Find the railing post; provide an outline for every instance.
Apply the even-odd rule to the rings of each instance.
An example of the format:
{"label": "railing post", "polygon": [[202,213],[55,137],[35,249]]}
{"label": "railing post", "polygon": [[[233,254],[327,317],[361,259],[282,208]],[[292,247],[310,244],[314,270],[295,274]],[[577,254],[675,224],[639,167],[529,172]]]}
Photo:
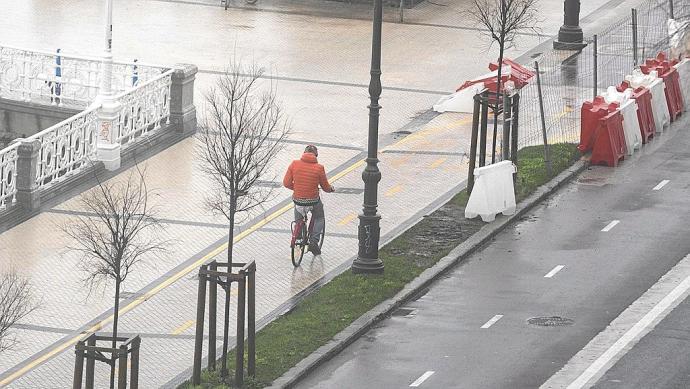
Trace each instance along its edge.
{"label": "railing post", "polygon": [[669,0],[669,13],[670,19],[675,19],[674,4],[674,0]]}
{"label": "railing post", "polygon": [[195,77],[198,70],[197,66],[190,64],[177,64],[175,70],[172,74],[171,80],[170,103],[170,121],[174,127],[176,132],[187,135],[195,132],[197,124],[196,111],[193,98]]}
{"label": "railing post", "polygon": [[505,89],[502,96],[503,98],[503,130],[501,146],[502,148],[502,160],[509,160],[510,156],[510,132],[512,119],[511,108],[511,97]]}
{"label": "railing post", "polygon": [[119,169],[121,161],[121,147],[119,139],[119,116],[123,106],[111,96],[101,97],[96,100],[102,105],[98,111],[98,121],[97,129],[98,133],[97,154],[97,160],[102,162],[107,170],[111,171]]}
{"label": "railing post", "polygon": [[17,204],[26,210],[32,211],[40,208],[40,200],[39,187],[36,181],[38,176],[39,162],[39,155],[41,147],[41,141],[37,140],[22,140],[17,149],[17,158],[16,189],[17,187],[16,200]]}
{"label": "railing post", "polygon": [[481,167],[485,166],[486,162],[486,148],[488,132],[488,119],[489,97],[489,93],[486,91],[482,93],[481,120],[480,120],[479,157],[479,166]]}
{"label": "railing post", "polygon": [[473,117],[471,135],[471,140],[469,160],[468,182],[467,189],[467,194],[469,195],[473,189],[474,181],[474,172],[476,163],[477,151],[477,142],[479,134],[480,117],[481,101],[481,97],[478,93],[473,99],[474,100]]}
{"label": "railing post", "polygon": [[548,142],[548,138],[546,129],[545,116],[542,88],[541,79],[538,62],[535,60],[535,70],[537,83],[539,103],[540,114],[542,135],[543,139],[544,147],[544,157],[545,163],[547,170],[548,176],[551,177],[552,173],[552,165],[550,159],[550,148]]}
{"label": "railing post", "polygon": [[131,365],[130,376],[131,374],[130,381],[130,389],[138,389],[138,381],[139,359],[139,354],[141,339],[138,335],[133,341],[131,345]]}

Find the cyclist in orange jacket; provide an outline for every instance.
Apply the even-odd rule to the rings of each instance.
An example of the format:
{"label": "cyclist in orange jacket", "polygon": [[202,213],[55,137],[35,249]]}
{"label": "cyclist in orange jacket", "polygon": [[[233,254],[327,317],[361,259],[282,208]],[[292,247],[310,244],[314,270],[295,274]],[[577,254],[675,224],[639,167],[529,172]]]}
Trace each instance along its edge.
{"label": "cyclist in orange jacket", "polygon": [[[293,160],[286,172],[283,181],[283,185],[287,188],[293,190],[293,202],[297,205],[313,207],[312,213],[312,217],[314,221],[313,229],[314,233],[310,236],[309,249],[315,256],[320,254],[319,242],[321,233],[324,229],[325,223],[324,209],[319,194],[319,186],[326,192],[334,192],[335,190],[329,183],[325,173],[324,166],[318,163],[318,150],[316,146],[312,145],[308,145],[299,160]],[[299,220],[302,216],[295,207],[294,215],[295,221]]]}

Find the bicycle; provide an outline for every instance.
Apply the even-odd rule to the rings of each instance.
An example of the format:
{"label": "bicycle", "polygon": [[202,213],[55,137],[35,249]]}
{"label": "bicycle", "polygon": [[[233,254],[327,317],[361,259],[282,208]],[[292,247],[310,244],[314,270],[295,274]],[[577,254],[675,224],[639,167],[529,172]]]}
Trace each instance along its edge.
{"label": "bicycle", "polygon": [[[302,215],[302,218],[296,221],[291,222],[291,230],[292,232],[290,248],[291,246],[291,258],[294,267],[299,267],[313,232],[313,218],[309,216],[314,207],[312,206],[305,206],[295,205],[295,209]],[[320,239],[318,245],[320,250],[323,244],[325,235],[325,222],[324,227],[321,232]]]}

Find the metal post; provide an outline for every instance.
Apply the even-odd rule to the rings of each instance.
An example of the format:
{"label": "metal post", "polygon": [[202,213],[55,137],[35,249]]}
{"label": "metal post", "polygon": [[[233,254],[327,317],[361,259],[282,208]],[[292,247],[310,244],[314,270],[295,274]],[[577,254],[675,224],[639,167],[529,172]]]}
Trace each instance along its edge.
{"label": "metal post", "polygon": [[201,381],[201,364],[203,348],[204,311],[205,309],[206,287],[206,276],[202,271],[206,269],[206,265],[201,265],[199,272],[199,277],[197,305],[196,325],[195,342],[193,367],[192,382],[195,385],[200,385]]}
{"label": "metal post", "polygon": [[[512,141],[511,150],[511,160],[517,167],[518,163],[518,141],[519,119],[520,95],[517,93],[515,93],[512,98],[511,108],[512,112],[512,117],[511,122],[512,128],[511,143]],[[515,180],[516,175],[514,175]]]}
{"label": "metal post", "polygon": [[542,132],[545,151],[545,157],[544,157],[548,175],[551,176],[552,174],[552,168],[550,158],[550,148],[548,143],[548,139],[546,129],[545,116],[541,83],[541,80],[538,62],[535,60],[535,70],[537,79],[537,83],[539,103],[541,123]]}
{"label": "metal post", "polygon": [[255,296],[255,277],[256,269],[252,268],[249,273],[248,277],[247,292],[248,296],[247,311],[247,327],[248,337],[247,341],[248,347],[248,375],[254,377],[256,376],[255,367],[256,349],[255,345],[256,327]]}
{"label": "metal post", "polygon": [[[209,275],[209,307],[208,318],[209,322],[208,327],[208,362],[207,366],[208,370],[214,371],[216,368],[216,342],[217,310],[217,289],[219,278],[215,275]],[[216,261],[212,261],[209,265],[210,270],[214,272],[218,269]]]}
{"label": "metal post", "polygon": [[404,0],[400,0],[399,18],[399,22],[402,23],[404,22]]}
{"label": "metal post", "polygon": [[119,367],[118,374],[118,389],[127,389],[127,359],[128,354],[127,349],[127,345],[121,345],[119,348],[119,352],[118,363]]}
{"label": "metal post", "polygon": [[469,162],[468,182],[467,189],[468,195],[470,194],[473,188],[474,182],[474,173],[476,161],[477,143],[478,134],[479,130],[480,108],[480,104],[481,95],[475,95],[474,97],[473,120],[472,125],[471,140]]}
{"label": "metal post", "polygon": [[480,142],[479,151],[480,155],[479,160],[479,166],[481,167],[485,166],[486,162],[486,147],[488,132],[488,101],[489,97],[488,92],[484,92],[482,95],[481,123],[480,132],[480,136],[479,140]]}
{"label": "metal post", "polygon": [[593,37],[593,93],[593,98],[596,98],[598,95],[598,48],[597,37],[596,33]]}
{"label": "metal post", "polygon": [[580,0],[564,0],[564,24],[560,27],[557,40],[553,44],[554,49],[566,50],[579,50],[585,46],[583,39],[583,32],[579,24],[580,4]]}
{"label": "metal post", "polygon": [[77,342],[75,353],[76,354],[75,361],[75,366],[73,380],[73,389],[81,389],[82,385],[83,370],[84,364],[84,351],[82,347],[84,345],[83,341]]}
{"label": "metal post", "polygon": [[511,98],[508,94],[508,92],[504,90],[503,93],[503,130],[501,146],[502,148],[501,152],[503,161],[510,159],[510,136],[511,114]]}
{"label": "metal post", "polygon": [[669,0],[669,13],[670,19],[675,19],[674,14],[674,0]]}
{"label": "metal post", "polygon": [[242,270],[239,274],[243,277],[238,281],[237,315],[236,350],[235,377],[235,385],[240,388],[244,383],[243,379],[244,367],[244,337],[245,321],[246,289],[246,274]]}
{"label": "metal post", "polygon": [[[93,389],[95,384],[95,360],[96,354],[94,350],[87,350],[86,373],[86,389]],[[92,347],[96,347],[96,340],[95,335],[91,335],[86,341],[87,346]]]}
{"label": "metal post", "polygon": [[130,389],[138,389],[138,381],[139,359],[139,354],[141,339],[138,335],[132,343],[131,354]]}
{"label": "metal post", "polygon": [[351,269],[353,273],[370,273],[379,274],[384,271],[384,264],[379,258],[378,251],[380,232],[380,216],[377,211],[377,199],[378,183],[381,179],[381,173],[377,165],[379,117],[380,106],[379,99],[382,90],[380,78],[381,74],[381,40],[382,18],[382,0],[375,0],[372,41],[372,59],[371,63],[369,91],[370,97],[369,116],[368,151],[366,162],[368,164],[361,175],[365,185],[364,192],[363,212],[359,215],[358,240],[359,244],[357,257],[353,262]]}
{"label": "metal post", "polygon": [[638,30],[637,11],[634,7],[631,11],[632,13],[632,31],[633,51],[633,55],[634,67],[638,66]]}

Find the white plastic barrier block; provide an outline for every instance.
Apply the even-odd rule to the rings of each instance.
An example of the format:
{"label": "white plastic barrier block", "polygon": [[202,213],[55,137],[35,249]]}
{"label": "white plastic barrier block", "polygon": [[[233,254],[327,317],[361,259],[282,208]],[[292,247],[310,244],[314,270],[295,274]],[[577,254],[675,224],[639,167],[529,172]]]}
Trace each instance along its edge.
{"label": "white plastic barrier block", "polygon": [[611,85],[603,95],[602,95],[607,103],[617,102],[620,104],[619,109],[623,117],[623,126],[628,155],[632,155],[635,149],[639,149],[642,144],[642,138],[637,113],[638,108],[635,100],[631,99],[632,93],[632,89],[628,88],[623,92],[618,92],[616,88]]}
{"label": "white plastic barrier block", "polygon": [[509,216],[515,212],[516,206],[513,182],[513,175],[516,171],[515,165],[510,161],[503,161],[494,164],[478,168],[474,170],[475,183],[465,210],[465,217],[470,219],[479,215],[484,222],[490,222],[494,220],[497,213],[502,213]]}
{"label": "white plastic barrier block", "polygon": [[480,93],[485,89],[482,82],[482,84],[477,84],[449,95],[443,96],[433,106],[433,110],[440,113],[447,112],[473,113],[474,107],[474,96]]}
{"label": "white plastic barrier block", "polygon": [[656,131],[661,132],[668,126],[670,125],[670,115],[667,104],[664,89],[665,89],[665,85],[662,79],[658,77],[656,71],[651,71],[649,75],[645,75],[640,71],[636,69],[632,75],[627,75],[625,78],[634,89],[640,86],[650,89],[652,96],[652,108],[655,121]]}
{"label": "white plastic barrier block", "polygon": [[675,65],[679,75],[682,96],[684,100],[684,111],[690,111],[690,59],[684,58],[682,61]]}

